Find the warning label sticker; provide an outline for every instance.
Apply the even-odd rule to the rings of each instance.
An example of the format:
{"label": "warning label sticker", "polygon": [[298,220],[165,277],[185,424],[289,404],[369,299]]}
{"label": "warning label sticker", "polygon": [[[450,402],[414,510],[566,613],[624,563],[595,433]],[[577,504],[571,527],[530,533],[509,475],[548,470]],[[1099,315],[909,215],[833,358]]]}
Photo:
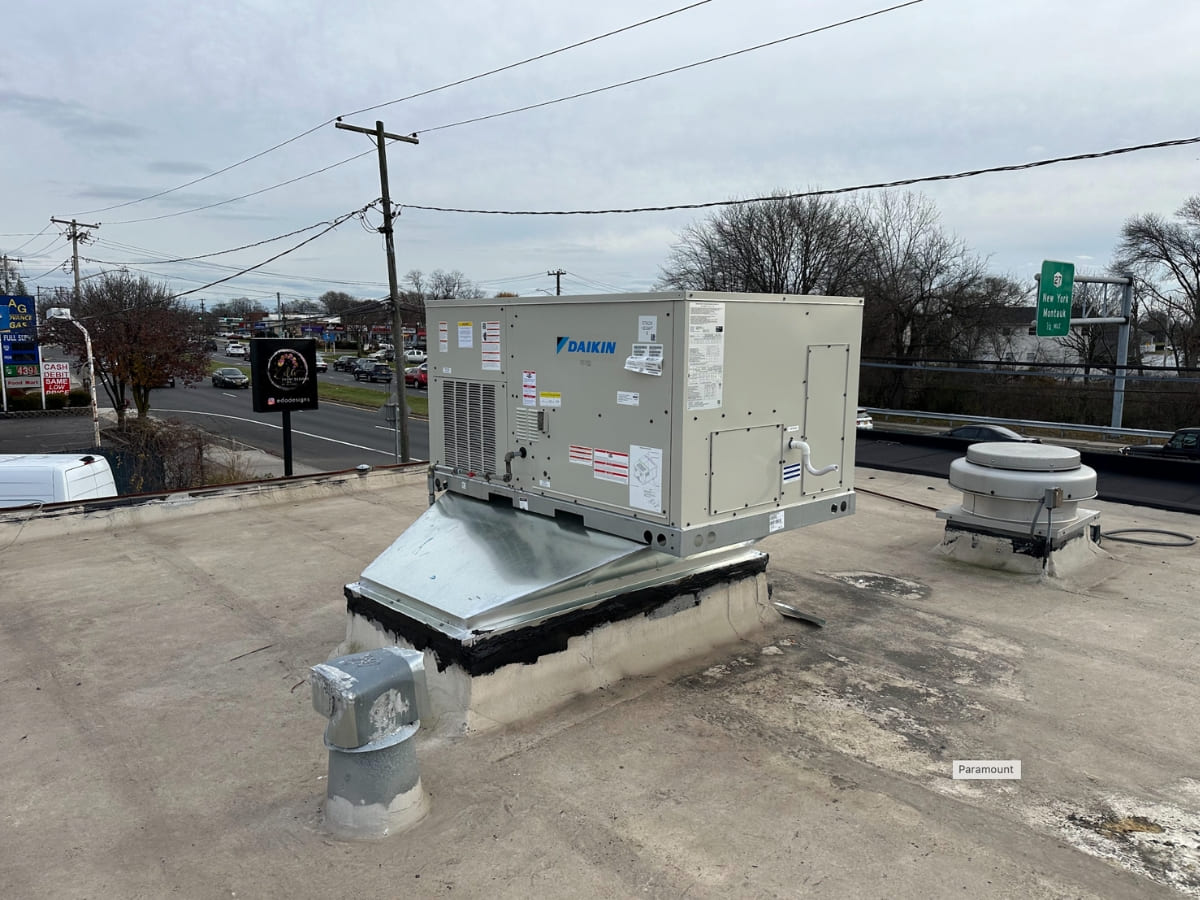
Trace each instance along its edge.
{"label": "warning label sticker", "polygon": [[596,479],[622,484],[629,484],[629,454],[617,451],[613,451],[596,448],[593,452],[593,474]]}
{"label": "warning label sticker", "polygon": [[589,466],[593,466],[593,448],[580,445],[569,445],[569,462]]}

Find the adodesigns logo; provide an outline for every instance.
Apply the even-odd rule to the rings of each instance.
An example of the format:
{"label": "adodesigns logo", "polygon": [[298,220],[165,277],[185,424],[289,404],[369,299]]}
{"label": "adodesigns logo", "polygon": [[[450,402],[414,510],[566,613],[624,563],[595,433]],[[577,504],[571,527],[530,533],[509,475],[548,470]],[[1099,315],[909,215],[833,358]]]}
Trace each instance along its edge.
{"label": "adodesigns logo", "polygon": [[556,353],[566,352],[570,353],[615,354],[617,345],[615,341],[596,341],[576,340],[566,336],[558,336]]}

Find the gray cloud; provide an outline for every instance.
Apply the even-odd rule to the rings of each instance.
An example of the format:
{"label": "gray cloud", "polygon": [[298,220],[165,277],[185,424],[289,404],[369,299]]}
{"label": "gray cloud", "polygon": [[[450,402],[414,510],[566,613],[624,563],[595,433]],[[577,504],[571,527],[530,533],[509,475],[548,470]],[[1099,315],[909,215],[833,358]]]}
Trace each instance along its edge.
{"label": "gray cloud", "polygon": [[52,97],[9,90],[0,90],[0,105],[41,125],[59,130],[74,141],[79,142],[82,137],[88,140],[105,139],[121,141],[133,140],[144,134],[144,130],[140,127],[106,117],[77,102]]}

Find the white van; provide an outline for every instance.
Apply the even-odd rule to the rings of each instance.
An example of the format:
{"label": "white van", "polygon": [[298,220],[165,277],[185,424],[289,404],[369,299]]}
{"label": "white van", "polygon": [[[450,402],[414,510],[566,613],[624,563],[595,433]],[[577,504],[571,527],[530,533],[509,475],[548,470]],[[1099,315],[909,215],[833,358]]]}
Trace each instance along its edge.
{"label": "white van", "polygon": [[0,509],[39,504],[56,503],[114,497],[118,496],[113,475],[107,460],[101,456],[66,454],[0,454]]}

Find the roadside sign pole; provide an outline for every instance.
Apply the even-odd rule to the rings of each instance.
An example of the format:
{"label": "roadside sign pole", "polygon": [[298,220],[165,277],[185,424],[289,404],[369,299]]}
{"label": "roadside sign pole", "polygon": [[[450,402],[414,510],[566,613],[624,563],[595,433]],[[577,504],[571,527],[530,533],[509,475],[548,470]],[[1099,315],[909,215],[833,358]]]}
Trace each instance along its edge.
{"label": "roadside sign pole", "polygon": [[293,475],[293,454],[292,441],[291,410],[285,407],[282,412],[283,447],[284,459],[284,477],[290,477]]}
{"label": "roadside sign pole", "polygon": [[1111,428],[1122,428],[1124,398],[1130,336],[1130,321],[1132,309],[1133,287],[1133,280],[1130,276],[1122,291],[1122,316],[1124,320],[1119,328],[1118,339],[1118,348],[1115,373]]}

